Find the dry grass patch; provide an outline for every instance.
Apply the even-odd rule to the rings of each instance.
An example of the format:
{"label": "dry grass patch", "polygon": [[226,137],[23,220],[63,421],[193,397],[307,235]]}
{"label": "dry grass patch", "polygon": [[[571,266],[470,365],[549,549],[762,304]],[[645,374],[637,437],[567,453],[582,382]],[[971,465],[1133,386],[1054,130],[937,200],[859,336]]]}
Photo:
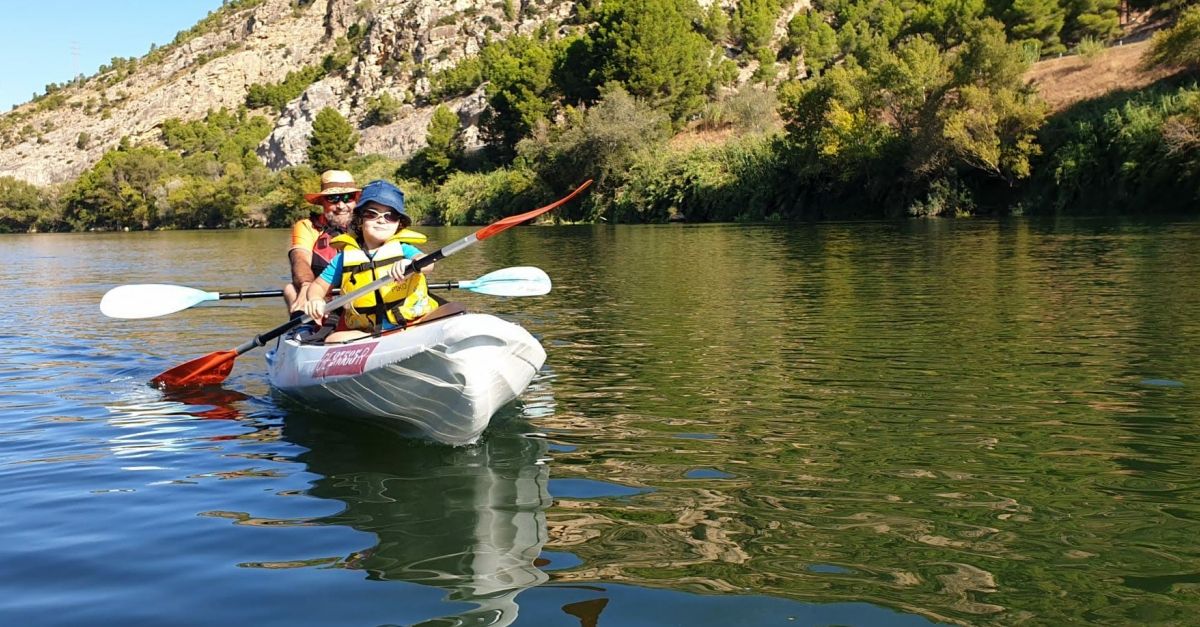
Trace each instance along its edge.
{"label": "dry grass patch", "polygon": [[1060,111],[1080,101],[1095,99],[1116,91],[1141,89],[1174,73],[1174,70],[1159,69],[1148,71],[1141,68],[1142,55],[1149,49],[1149,40],[1110,47],[1090,59],[1077,55],[1041,61],[1033,65],[1026,74],[1027,81],[1034,86],[1053,111]]}

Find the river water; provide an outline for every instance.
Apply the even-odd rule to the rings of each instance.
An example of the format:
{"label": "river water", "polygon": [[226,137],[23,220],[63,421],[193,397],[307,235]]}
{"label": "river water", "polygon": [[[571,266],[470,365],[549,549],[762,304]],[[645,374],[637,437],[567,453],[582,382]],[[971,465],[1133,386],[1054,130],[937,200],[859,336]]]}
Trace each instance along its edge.
{"label": "river water", "polygon": [[[544,343],[548,362],[520,401],[502,411],[479,445],[456,448],[405,439],[352,421],[302,412],[271,397],[260,349],[242,356],[224,386],[188,394],[164,394],[144,382],[174,364],[237,345],[283,321],[277,301],[219,302],[153,320],[109,320],[98,313],[100,295],[118,284],[165,282],[221,291],[277,288],[285,278],[286,230],[0,236],[0,259],[9,270],[0,295],[4,348],[0,358],[0,623],[8,625],[663,625],[1191,623],[1200,610],[1200,461],[1200,221],[1013,219],[752,226],[530,227],[509,231],[440,262],[433,279],[467,279],[509,265],[539,265],[556,281],[548,296],[514,299],[455,293],[467,306],[521,323]],[[471,232],[462,228],[428,228],[431,249]]]}

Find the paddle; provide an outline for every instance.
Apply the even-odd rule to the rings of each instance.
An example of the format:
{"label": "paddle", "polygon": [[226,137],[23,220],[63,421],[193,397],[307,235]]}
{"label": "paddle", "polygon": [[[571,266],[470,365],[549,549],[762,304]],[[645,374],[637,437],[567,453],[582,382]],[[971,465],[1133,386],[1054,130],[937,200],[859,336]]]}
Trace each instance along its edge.
{"label": "paddle", "polygon": [[[150,318],[175,313],[202,303],[220,300],[282,297],[283,290],[242,291],[222,293],[169,284],[134,284],[115,287],[106,292],[100,303],[101,312],[109,318],[134,319]],[[551,281],[544,271],[535,267],[511,267],[492,272],[473,280],[428,284],[431,289],[461,289],[492,296],[533,296],[547,294],[551,288]]]}
{"label": "paddle", "polygon": [[[166,387],[197,385],[215,385],[224,381],[232,370],[236,357],[282,335],[296,326],[312,320],[306,315],[291,320],[240,345],[232,350],[215,352],[174,367],[158,375],[151,380],[151,384]],[[589,179],[565,197],[543,207],[517,215],[504,218],[414,261],[408,272],[415,272],[478,242],[498,234],[512,227],[548,212],[575,198],[593,182]],[[392,279],[388,274],[351,293],[342,295],[329,302],[326,310],[331,311],[387,284]]]}

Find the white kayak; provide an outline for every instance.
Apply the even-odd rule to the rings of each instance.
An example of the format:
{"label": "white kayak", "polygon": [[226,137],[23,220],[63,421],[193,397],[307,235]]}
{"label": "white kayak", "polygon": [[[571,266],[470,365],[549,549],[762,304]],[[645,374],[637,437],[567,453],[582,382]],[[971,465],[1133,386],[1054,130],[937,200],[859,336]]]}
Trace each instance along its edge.
{"label": "white kayak", "polygon": [[[461,312],[414,325],[407,328],[345,343],[325,344],[302,344],[293,332],[285,335],[267,355],[270,384],[284,395],[323,413],[362,418],[451,445],[475,443],[499,409],[516,398],[525,390],[547,357],[540,343],[522,327],[491,315]],[[438,315],[462,310],[452,303],[439,309]]]}

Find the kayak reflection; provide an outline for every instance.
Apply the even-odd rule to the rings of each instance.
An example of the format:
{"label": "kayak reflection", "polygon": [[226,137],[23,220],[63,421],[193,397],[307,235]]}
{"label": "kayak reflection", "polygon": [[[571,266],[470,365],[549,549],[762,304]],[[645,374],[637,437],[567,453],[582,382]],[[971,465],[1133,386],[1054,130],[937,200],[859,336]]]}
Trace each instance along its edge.
{"label": "kayak reflection", "polygon": [[510,625],[519,613],[515,597],[523,590],[547,582],[548,576],[534,565],[548,536],[545,512],[550,503],[547,466],[541,463],[547,449],[545,440],[497,430],[475,446],[456,448],[403,439],[377,428],[316,417],[288,418],[283,438],[310,449],[297,458],[322,477],[306,492],[312,496],[342,501],[346,508],[337,514],[312,520],[319,524],[344,525],[377,535],[378,543],[347,558],[345,565],[367,571],[369,579],[412,582],[447,589],[448,600],[471,603],[477,607],[436,624]]}

